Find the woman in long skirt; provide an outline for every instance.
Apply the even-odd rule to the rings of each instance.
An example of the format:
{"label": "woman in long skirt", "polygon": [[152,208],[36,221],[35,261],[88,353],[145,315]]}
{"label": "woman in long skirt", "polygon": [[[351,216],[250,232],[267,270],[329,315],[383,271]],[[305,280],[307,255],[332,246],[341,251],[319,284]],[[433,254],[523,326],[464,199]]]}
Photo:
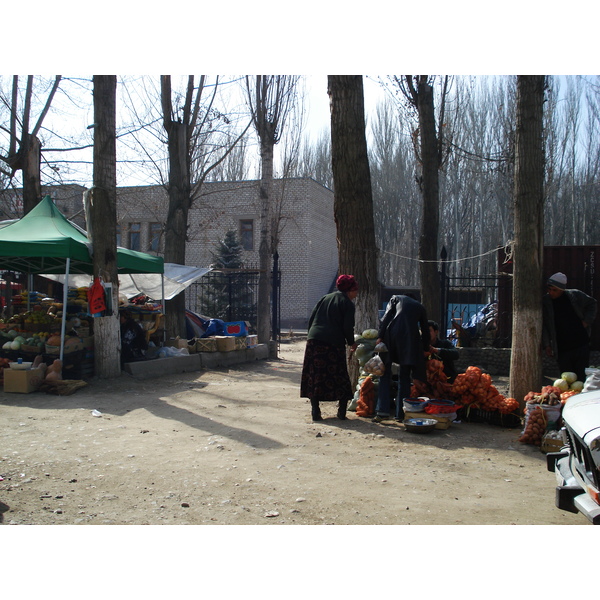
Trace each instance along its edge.
{"label": "woman in long skirt", "polygon": [[322,421],[320,402],[338,402],[337,417],[345,420],[347,405],[353,394],[347,368],[346,345],[355,351],[354,332],[355,307],[353,301],[358,293],[358,285],[353,275],[340,275],[336,282],[337,291],[328,294],[321,298],[313,310],[308,325],[308,335],[301,380],[301,397],[309,398],[311,402],[312,421]]}

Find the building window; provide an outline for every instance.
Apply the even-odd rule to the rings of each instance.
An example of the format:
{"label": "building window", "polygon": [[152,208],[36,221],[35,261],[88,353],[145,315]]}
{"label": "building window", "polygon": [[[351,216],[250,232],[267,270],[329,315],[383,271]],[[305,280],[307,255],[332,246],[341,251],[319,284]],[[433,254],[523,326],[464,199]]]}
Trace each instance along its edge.
{"label": "building window", "polygon": [[141,227],[140,223],[129,223],[129,249],[137,251],[141,251]]}
{"label": "building window", "polygon": [[240,241],[243,248],[248,251],[254,249],[253,238],[254,233],[253,220],[251,219],[244,219],[240,221]]}
{"label": "building window", "polygon": [[162,224],[155,222],[149,224],[149,251],[158,252],[160,247],[160,242],[162,231]]}
{"label": "building window", "polygon": [[121,230],[119,225],[117,225],[116,238],[116,244],[118,247],[122,247],[122,237]]}

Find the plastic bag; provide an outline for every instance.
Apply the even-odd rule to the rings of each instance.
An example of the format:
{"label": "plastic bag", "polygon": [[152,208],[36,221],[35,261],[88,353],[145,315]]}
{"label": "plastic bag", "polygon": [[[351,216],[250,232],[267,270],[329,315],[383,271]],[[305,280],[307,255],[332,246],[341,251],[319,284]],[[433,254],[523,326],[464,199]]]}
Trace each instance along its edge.
{"label": "plastic bag", "polygon": [[[596,390],[600,389],[600,371],[596,370],[586,377],[586,378],[582,392],[587,392]],[[588,369],[586,369],[587,374]]]}
{"label": "plastic bag", "polygon": [[169,346],[165,346],[159,350],[158,354],[158,358],[163,358],[181,356],[186,356],[190,354],[187,348],[177,348]]}
{"label": "plastic bag", "polygon": [[377,376],[381,376],[384,374],[385,368],[383,361],[379,355],[374,355],[364,366],[364,371],[370,374]]}

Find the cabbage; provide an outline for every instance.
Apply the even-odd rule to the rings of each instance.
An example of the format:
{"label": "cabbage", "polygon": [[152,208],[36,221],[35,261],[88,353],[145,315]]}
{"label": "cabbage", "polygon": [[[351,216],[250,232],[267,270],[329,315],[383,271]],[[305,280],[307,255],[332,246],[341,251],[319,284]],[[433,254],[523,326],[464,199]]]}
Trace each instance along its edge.
{"label": "cabbage", "polygon": [[553,386],[558,388],[562,391],[568,391],[569,389],[569,384],[566,380],[561,378],[554,381]]}
{"label": "cabbage", "polygon": [[564,379],[569,385],[571,384],[577,380],[577,374],[573,372],[563,372],[561,375],[561,379]]}
{"label": "cabbage", "polygon": [[379,333],[377,329],[365,329],[362,333],[362,337],[366,339],[377,339],[378,337],[378,333]]}
{"label": "cabbage", "polygon": [[570,390],[581,392],[582,391],[584,386],[584,382],[577,380],[579,381],[574,381],[570,386]]}

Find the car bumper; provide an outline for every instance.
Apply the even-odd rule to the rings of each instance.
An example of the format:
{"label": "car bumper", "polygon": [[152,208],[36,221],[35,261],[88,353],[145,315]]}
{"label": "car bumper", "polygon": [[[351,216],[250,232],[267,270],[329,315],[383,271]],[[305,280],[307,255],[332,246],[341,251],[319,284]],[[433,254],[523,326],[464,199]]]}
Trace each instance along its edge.
{"label": "car bumper", "polygon": [[562,451],[555,453],[550,453],[546,454],[548,470],[555,473],[557,483],[555,501],[557,508],[574,513],[582,513],[593,525],[600,525],[600,506],[593,501],[583,488],[579,485],[572,472],[569,463],[569,451]]}

